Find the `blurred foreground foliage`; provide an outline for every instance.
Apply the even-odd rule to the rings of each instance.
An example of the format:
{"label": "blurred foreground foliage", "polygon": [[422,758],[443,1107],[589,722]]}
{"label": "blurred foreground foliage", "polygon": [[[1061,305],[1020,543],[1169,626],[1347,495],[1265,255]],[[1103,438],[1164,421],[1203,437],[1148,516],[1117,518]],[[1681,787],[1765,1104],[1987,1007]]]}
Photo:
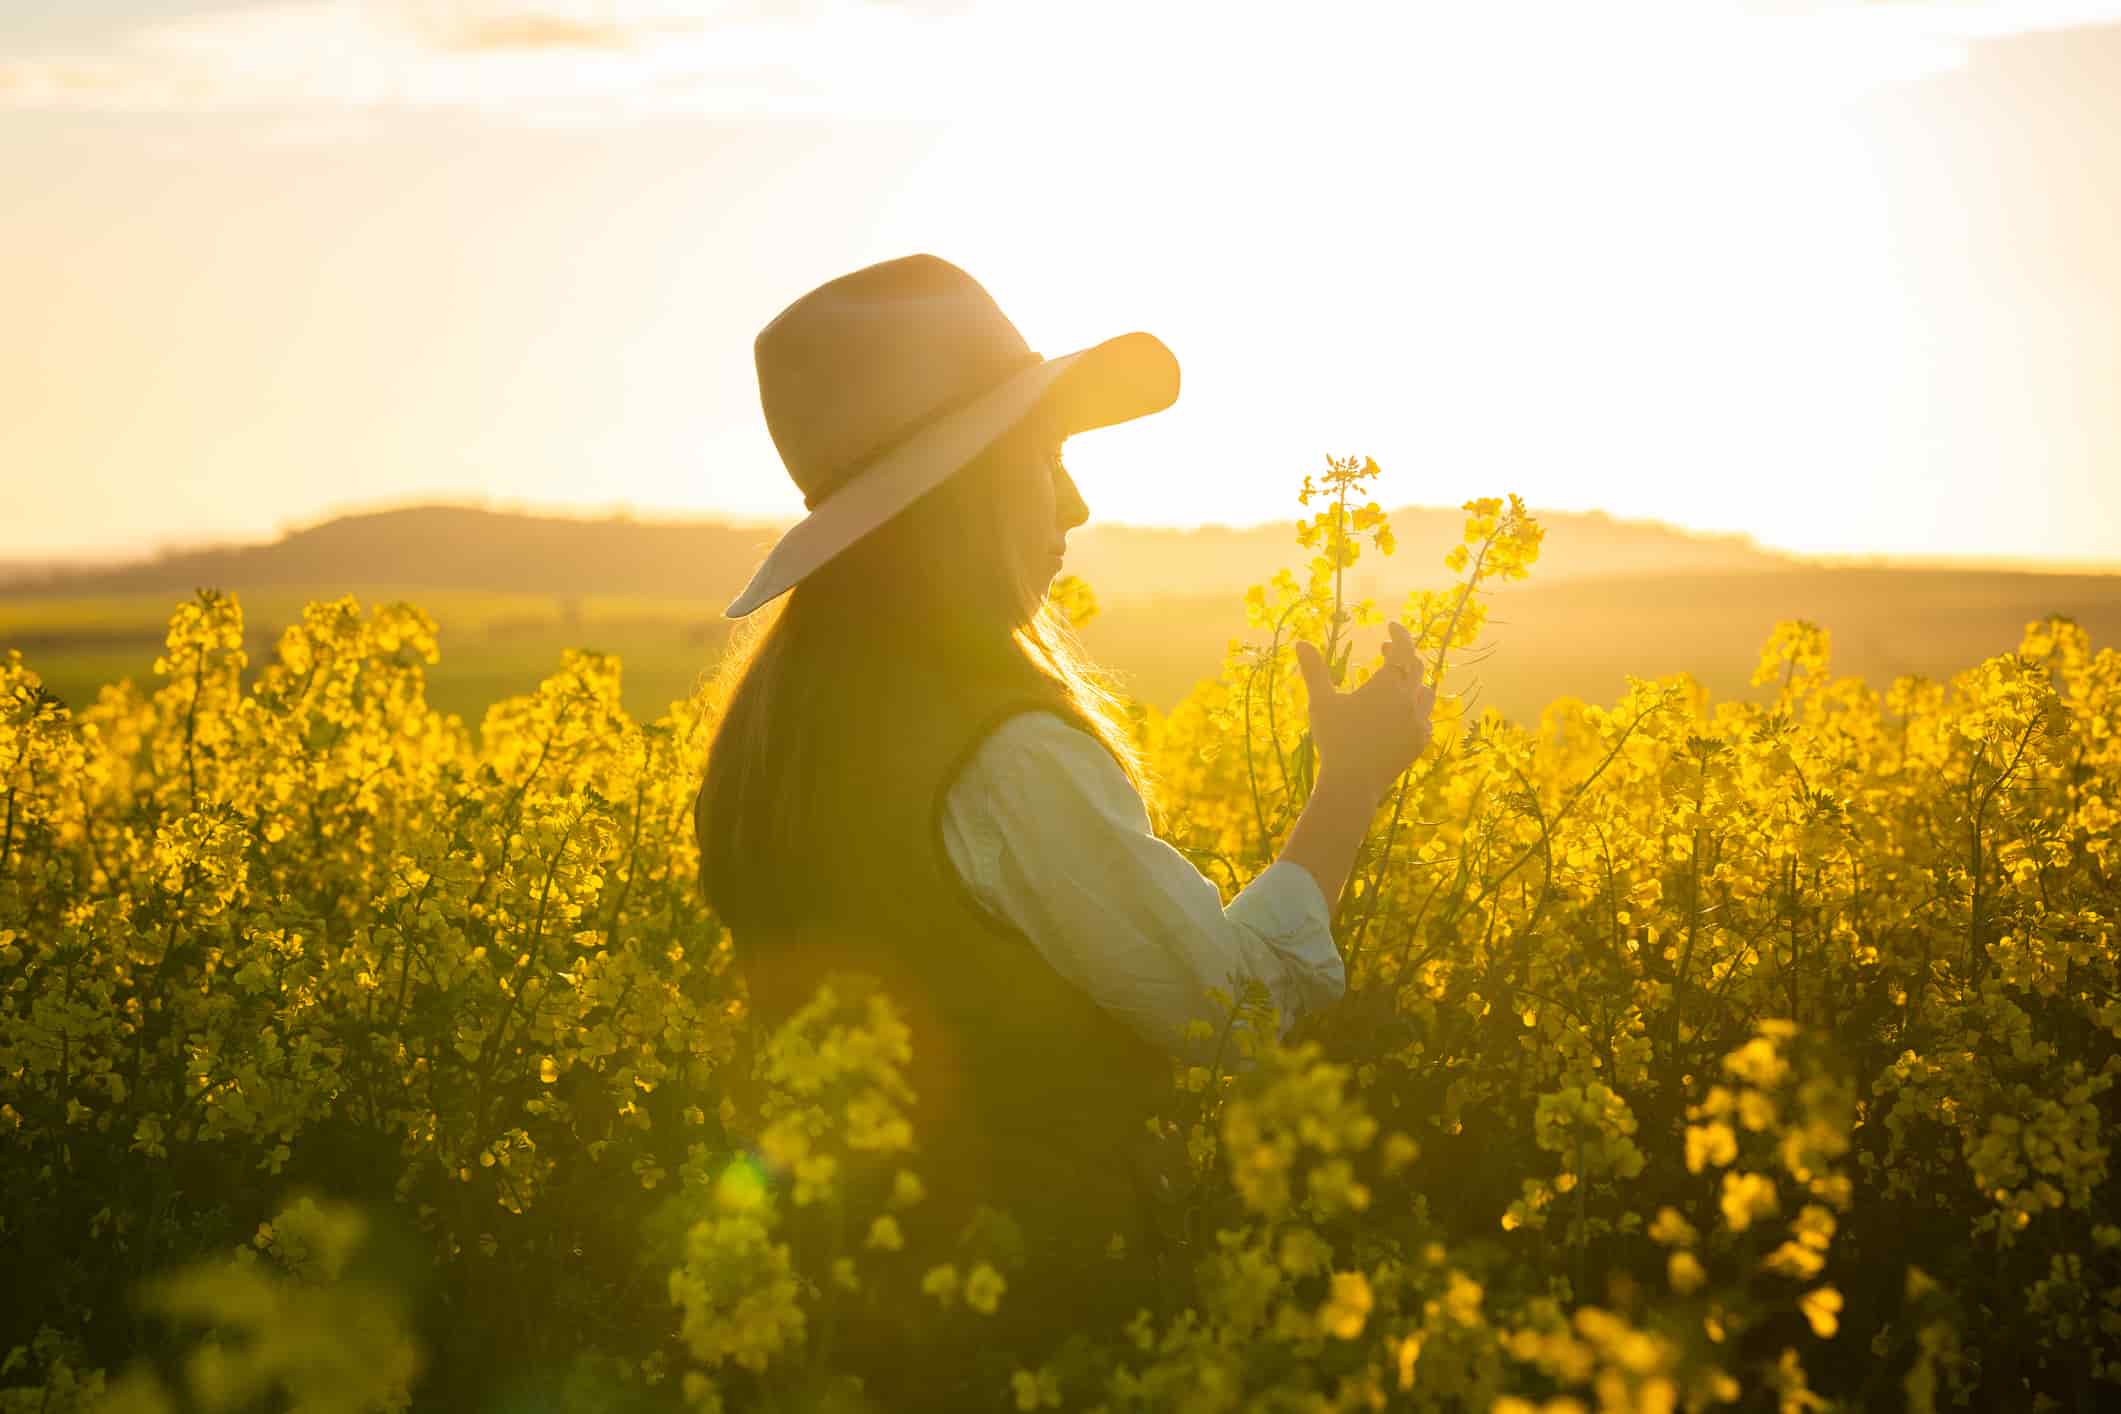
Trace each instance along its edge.
{"label": "blurred foreground foliage", "polygon": [[[1449,693],[1482,652],[1487,592],[1537,561],[1540,527],[1514,499],[1470,502],[1449,586],[1398,606],[1445,686],[1433,745],[1386,799],[1334,915],[1352,986],[1345,1002],[1286,1031],[1254,987],[1208,996],[1158,1121],[1189,1155],[1180,1226],[1197,1237],[1167,1307],[1045,1349],[985,1351],[981,1387],[994,1408],[1610,1411],[2105,1407],[2121,1384],[2121,1238],[2109,1165],[2121,1004],[2115,841],[2121,809],[2121,657],[2057,618],[1948,682],[1835,679],[1824,628],[1786,622],[1760,656],[1768,703],[1710,702],[1687,677],[1636,682],[1610,707],[1562,699],[1521,727]],[[436,626],[413,606],[314,603],[249,689],[238,604],[206,591],[174,614],[151,692],[124,682],[70,711],[14,653],[0,667],[0,1201],[10,1283],[0,1303],[0,1410],[862,1408],[863,1390],[834,1365],[839,1332],[886,1312],[906,1328],[908,1361],[980,1346],[1020,1271],[1006,1214],[988,1213],[949,1250],[915,1250],[899,1218],[922,1203],[919,1100],[902,1079],[910,1039],[891,998],[848,976],[754,1048],[727,935],[700,906],[689,811],[718,702],[712,684],[647,725],[620,709],[617,661],[573,653],[535,694],[495,704],[475,728],[426,705]],[[1247,595],[1255,636],[1174,712],[1139,714],[1177,845],[1231,893],[1271,862],[1315,768],[1289,643],[1319,642],[1339,679],[1360,679],[1349,634],[1386,611],[1342,598],[1347,567],[1392,537],[1352,458],[1304,487],[1307,563]],[[1071,619],[1095,612],[1084,585],[1061,585]]]}

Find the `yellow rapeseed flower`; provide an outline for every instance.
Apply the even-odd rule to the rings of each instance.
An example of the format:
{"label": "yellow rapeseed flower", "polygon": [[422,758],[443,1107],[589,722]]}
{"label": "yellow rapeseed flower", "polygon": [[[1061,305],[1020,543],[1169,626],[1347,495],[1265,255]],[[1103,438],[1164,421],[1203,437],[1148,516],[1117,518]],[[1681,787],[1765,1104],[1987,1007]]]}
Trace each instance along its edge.
{"label": "yellow rapeseed flower", "polygon": [[1367,1278],[1362,1272],[1336,1272],[1331,1275],[1329,1295],[1318,1313],[1319,1328],[1324,1333],[1343,1340],[1353,1340],[1360,1336],[1375,1301]]}

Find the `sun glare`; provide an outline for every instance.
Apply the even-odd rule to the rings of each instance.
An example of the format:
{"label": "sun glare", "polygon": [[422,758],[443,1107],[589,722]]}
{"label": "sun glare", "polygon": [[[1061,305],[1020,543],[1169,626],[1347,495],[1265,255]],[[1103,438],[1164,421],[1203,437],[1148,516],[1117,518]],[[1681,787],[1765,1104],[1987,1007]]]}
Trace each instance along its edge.
{"label": "sun glare", "polygon": [[959,127],[941,138],[877,216],[876,250],[943,249],[986,282],[1034,345],[1051,355],[1136,327],[1160,334],[1181,357],[1186,391],[1167,415],[1086,438],[1071,452],[1100,519],[1176,523],[1279,517],[1289,477],[1329,452],[1368,451],[1386,467],[1386,495],[1448,503],[1453,484],[1501,476],[1543,504],[1659,516],[1824,549],[1812,518],[1764,489],[1828,455],[1853,465],[1884,456],[1910,355],[1878,211],[1871,151],[1834,115],[1715,113],[1680,131],[1654,113],[1609,115],[1565,131],[1500,99],[1462,109],[1450,129],[1409,128],[1355,142],[1331,112],[1290,112],[1147,127],[1125,115],[1058,129],[1003,123]]}
{"label": "sun glare", "polygon": [[[2111,288],[2112,257],[2082,233],[2110,224],[2076,151],[2091,132],[1989,155],[2054,121],[2015,81],[1952,89],[1956,106],[1886,121],[1911,78],[1966,73],[1970,41],[2008,28],[1981,7],[1766,10],[1721,2],[1498,12],[1320,3],[1295,24],[1088,0],[1060,12],[1008,3],[733,5],[694,0],[372,0],[145,13],[97,53],[0,59],[0,104],[29,112],[112,111],[97,169],[25,148],[17,185],[48,198],[7,236],[16,275],[0,292],[31,338],[0,358],[10,386],[46,386],[71,349],[97,371],[20,425],[33,456],[78,470],[122,519],[146,460],[174,456],[241,483],[109,528],[128,542],[231,504],[269,525],[310,515],[281,469],[301,462],[347,496],[481,493],[541,503],[799,514],[756,413],[749,337],[801,291],[864,263],[930,250],[971,271],[1040,351],[1056,355],[1135,328],[1164,337],[1184,366],[1184,393],[1168,413],[1083,437],[1070,451],[1097,519],[1176,524],[1285,517],[1289,481],[1328,455],[1374,455],[1390,501],[1452,504],[1466,485],[1510,484],[1540,506],[1651,516],[1803,550],[2102,552],[2094,501],[2117,434],[2077,410],[2119,355],[2069,322],[2068,290]],[[1989,213],[1977,193],[2010,176],[2058,198]],[[85,411],[130,378],[144,416],[110,425]],[[2053,486],[2045,501],[1986,493],[2002,466]],[[406,348],[403,330],[443,308],[456,315]],[[112,211],[153,209],[154,246]],[[276,389],[264,412],[240,413],[242,388]],[[1996,354],[2036,336],[2046,366]],[[178,328],[193,356],[157,374]],[[79,530],[42,522],[31,538],[78,540]]]}

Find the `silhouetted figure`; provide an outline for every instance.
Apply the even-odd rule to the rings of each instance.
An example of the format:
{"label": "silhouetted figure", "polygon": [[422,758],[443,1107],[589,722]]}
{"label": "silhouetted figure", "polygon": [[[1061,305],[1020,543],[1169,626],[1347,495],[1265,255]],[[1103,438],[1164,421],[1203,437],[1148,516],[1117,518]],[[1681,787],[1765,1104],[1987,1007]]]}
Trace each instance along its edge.
{"label": "silhouetted figure", "polygon": [[1383,790],[1426,744],[1428,693],[1404,629],[1387,643],[1388,670],[1350,694],[1333,691],[1317,651],[1299,648],[1322,760],[1317,788],[1277,861],[1225,908],[1214,885],[1150,829],[1143,770],[1120,711],[1046,594],[1087,508],[1059,458],[1066,436],[1161,411],[1177,398],[1179,367],[1161,341],[1137,331],[1050,361],[1033,352],[976,281],[942,259],[922,254],[859,269],[801,297],[761,331],[754,346],[766,424],[811,513],[781,538],[727,614],[741,618],[786,593],[775,619],[732,644],[734,680],[696,808],[704,892],[733,934],[759,1028],[777,1026],[835,970],[877,976],[912,1027],[914,1123],[928,1199],[906,1215],[908,1231],[945,1244],[984,1202],[1022,1224],[1028,1257],[973,1351],[915,1351],[890,1313],[841,1338],[838,1356],[888,1408],[1005,1407],[1010,1351],[1028,1365],[1071,1330],[1117,1331],[1142,1306],[1155,1307],[1192,1253],[1174,1251],[1157,1221],[1158,1176],[1183,1162],[1151,1141],[1144,1120],[1166,1092],[1187,1019],[1210,1013],[1204,990],[1246,973],[1267,983],[1288,1022],[1345,991],[1328,911]]}

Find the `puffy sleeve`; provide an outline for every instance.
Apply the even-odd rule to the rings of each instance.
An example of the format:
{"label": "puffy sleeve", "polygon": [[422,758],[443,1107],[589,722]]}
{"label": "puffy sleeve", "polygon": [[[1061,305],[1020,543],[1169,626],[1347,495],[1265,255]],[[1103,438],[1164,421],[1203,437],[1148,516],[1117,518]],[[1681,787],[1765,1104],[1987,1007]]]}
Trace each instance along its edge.
{"label": "puffy sleeve", "polygon": [[1345,972],[1331,935],[1328,905],[1307,869],[1278,860],[1224,906],[1216,886],[1181,853],[1153,833],[1142,798],[1102,745],[1051,712],[1029,711],[1010,718],[987,737],[950,788],[941,825],[948,857],[977,900],[1024,932],[1053,967],[1150,1041],[1178,1054],[1203,1056],[1203,1047],[1184,1038],[1188,1021],[1221,1019],[1204,991],[1217,985],[1234,995],[1243,976],[1264,982],[1287,1025],[1345,992]]}

